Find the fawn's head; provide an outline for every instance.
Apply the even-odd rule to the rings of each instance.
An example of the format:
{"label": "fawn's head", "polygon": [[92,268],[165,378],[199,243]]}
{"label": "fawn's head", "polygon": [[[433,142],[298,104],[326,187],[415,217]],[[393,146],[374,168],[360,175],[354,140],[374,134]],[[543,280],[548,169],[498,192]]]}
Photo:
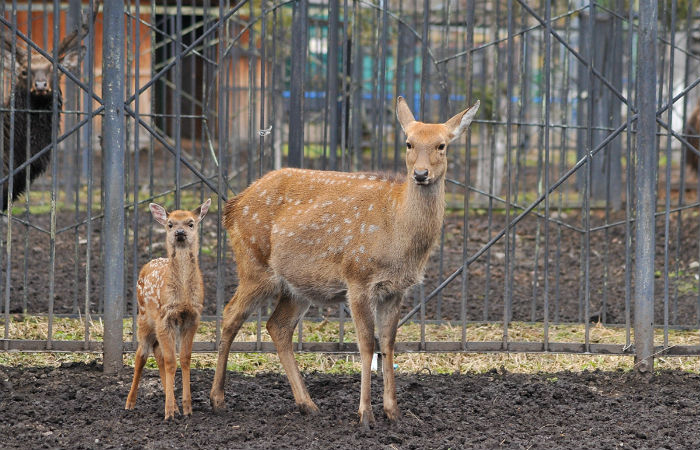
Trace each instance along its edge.
{"label": "fawn's head", "polygon": [[193,211],[182,210],[176,210],[169,213],[161,206],[151,202],[149,206],[154,219],[164,227],[166,232],[166,242],[169,256],[176,248],[187,248],[193,246],[198,246],[198,233],[197,226],[207,213],[211,203],[211,199],[209,199]]}
{"label": "fawn's head", "polygon": [[408,175],[417,185],[429,185],[443,178],[446,172],[447,166],[446,152],[448,144],[461,136],[475,117],[480,105],[479,100],[471,107],[457,114],[443,124],[430,124],[416,121],[406,102],[403,97],[398,97],[396,111],[398,119],[406,135],[406,162]]}

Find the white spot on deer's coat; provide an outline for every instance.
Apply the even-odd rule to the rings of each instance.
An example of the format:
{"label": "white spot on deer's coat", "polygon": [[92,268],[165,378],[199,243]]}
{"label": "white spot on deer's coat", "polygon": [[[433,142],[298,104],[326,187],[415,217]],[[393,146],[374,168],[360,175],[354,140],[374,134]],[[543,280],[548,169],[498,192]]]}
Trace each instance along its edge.
{"label": "white spot on deer's coat", "polygon": [[364,174],[360,174],[358,177],[358,179],[364,179],[365,177],[365,175]]}
{"label": "white spot on deer's coat", "polygon": [[365,231],[366,224],[364,223],[362,223],[360,228],[360,232],[362,235]]}
{"label": "white spot on deer's coat", "polygon": [[368,181],[369,180],[373,181],[376,180],[377,177],[375,176],[372,176],[368,177]]}
{"label": "white spot on deer's coat", "polygon": [[244,206],[244,207],[242,211],[242,213],[244,216],[248,214],[249,210],[249,206],[248,205]]}
{"label": "white spot on deer's coat", "polygon": [[344,223],[348,224],[352,223],[351,219],[347,218],[345,218],[344,221]]}
{"label": "white spot on deer's coat", "polygon": [[359,250],[360,253],[365,253],[365,248],[362,244],[362,246],[360,246],[358,250]]}
{"label": "white spot on deer's coat", "polygon": [[368,208],[368,211],[372,211],[374,206],[373,204],[370,204]]}
{"label": "white spot on deer's coat", "polygon": [[379,227],[375,225],[370,225],[368,228],[368,232],[371,233],[372,233],[379,229]]}

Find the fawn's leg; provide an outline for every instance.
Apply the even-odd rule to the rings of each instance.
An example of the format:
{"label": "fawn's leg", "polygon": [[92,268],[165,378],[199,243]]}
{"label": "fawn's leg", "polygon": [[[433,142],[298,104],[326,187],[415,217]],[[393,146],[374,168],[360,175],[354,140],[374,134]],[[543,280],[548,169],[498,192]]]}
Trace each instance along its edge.
{"label": "fawn's leg", "polygon": [[131,388],[126,401],[125,409],[129,410],[134,408],[137,396],[138,387],[142,373],[142,371],[147,359],[148,354],[147,356],[144,352],[142,345],[139,345],[136,352],[135,356],[134,365],[134,373]]}
{"label": "fawn's leg", "polygon": [[154,345],[153,352],[158,368],[162,387],[165,392],[166,377],[165,376],[165,366],[163,354],[160,346],[156,340]]}
{"label": "fawn's leg", "polygon": [[187,416],[192,414],[192,406],[190,384],[190,363],[191,359],[192,345],[199,321],[195,320],[191,328],[184,330],[181,336],[180,351],[180,362],[182,374],[182,401],[183,415]]}
{"label": "fawn's leg", "polygon": [[319,410],[310,397],[306,388],[293,353],[293,346],[292,339],[296,325],[308,308],[308,304],[301,303],[282,293],[277,306],[268,321],[266,327],[275,344],[280,361],[285,370],[297,405],[303,413],[317,413]]}
{"label": "fawn's leg", "polygon": [[225,407],[224,398],[224,386],[226,374],[226,368],[231,344],[243,323],[259,301],[265,297],[258,285],[240,280],[239,285],[234,295],[224,309],[222,332],[218,355],[217,365],[210,394],[210,400],[212,407],[215,411],[221,410]]}
{"label": "fawn's leg", "polygon": [[394,348],[398,322],[400,315],[400,308],[402,297],[399,293],[395,295],[386,298],[377,303],[376,316],[377,332],[383,359],[382,361],[384,390],[383,399],[384,410],[389,420],[394,421],[398,419],[400,415],[399,409],[397,404],[394,371]]}
{"label": "fawn's leg", "polygon": [[370,297],[363,287],[355,288],[350,287],[348,290],[348,300],[357,334],[358,345],[361,356],[361,363],[362,367],[361,378],[361,390],[359,412],[361,426],[366,428],[375,422],[372,410],[370,394],[371,384],[371,364],[374,348],[374,319]]}
{"label": "fawn's leg", "polygon": [[165,377],[164,392],[165,390],[165,420],[172,418],[177,412],[179,415],[179,410],[176,404],[174,396],[174,378],[177,367],[176,348],[172,332],[166,328],[168,324],[163,324],[157,332],[157,337],[159,344],[162,353]]}

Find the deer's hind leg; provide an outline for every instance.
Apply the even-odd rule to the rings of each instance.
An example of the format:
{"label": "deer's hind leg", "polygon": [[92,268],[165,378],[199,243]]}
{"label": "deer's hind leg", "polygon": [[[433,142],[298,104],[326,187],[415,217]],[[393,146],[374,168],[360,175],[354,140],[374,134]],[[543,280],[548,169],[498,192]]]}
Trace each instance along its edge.
{"label": "deer's hind leg", "polygon": [[224,309],[221,339],[219,345],[218,360],[210,395],[210,402],[214,411],[221,411],[225,408],[224,395],[224,388],[227,363],[231,345],[241,326],[252,311],[259,305],[261,301],[269,297],[270,288],[266,284],[251,282],[242,278],[234,295]]}
{"label": "deer's hind leg", "polygon": [[280,361],[285,370],[297,405],[302,412],[314,414],[320,411],[310,397],[300,373],[297,363],[294,357],[292,340],[295,328],[301,318],[308,309],[309,304],[291,297],[287,293],[282,293],[278,303],[266,326],[269,333],[275,344]]}
{"label": "deer's hind leg", "polygon": [[134,366],[134,373],[132,383],[126,402],[125,409],[129,410],[134,408],[137,396],[138,387],[142,373],[143,368],[146,362],[148,356],[145,352],[142,345],[140,343],[135,355]]}

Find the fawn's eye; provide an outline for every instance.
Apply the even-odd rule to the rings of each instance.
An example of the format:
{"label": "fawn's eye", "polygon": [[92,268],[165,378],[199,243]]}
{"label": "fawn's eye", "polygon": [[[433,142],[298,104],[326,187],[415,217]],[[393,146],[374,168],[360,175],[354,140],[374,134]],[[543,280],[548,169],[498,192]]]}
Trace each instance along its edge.
{"label": "fawn's eye", "polygon": [[168,224],[169,229],[170,228],[174,227],[173,226],[173,225],[170,221]]}
{"label": "fawn's eye", "polygon": [[189,225],[190,228],[193,228],[194,227],[194,223],[192,222],[190,222]]}
{"label": "fawn's eye", "polygon": [[410,142],[406,142],[406,145],[407,149],[412,149],[413,147],[411,143]]}
{"label": "fawn's eye", "polygon": [[439,144],[437,148],[439,149],[437,150],[443,150],[445,149],[445,145],[446,144],[442,143],[440,144]]}

